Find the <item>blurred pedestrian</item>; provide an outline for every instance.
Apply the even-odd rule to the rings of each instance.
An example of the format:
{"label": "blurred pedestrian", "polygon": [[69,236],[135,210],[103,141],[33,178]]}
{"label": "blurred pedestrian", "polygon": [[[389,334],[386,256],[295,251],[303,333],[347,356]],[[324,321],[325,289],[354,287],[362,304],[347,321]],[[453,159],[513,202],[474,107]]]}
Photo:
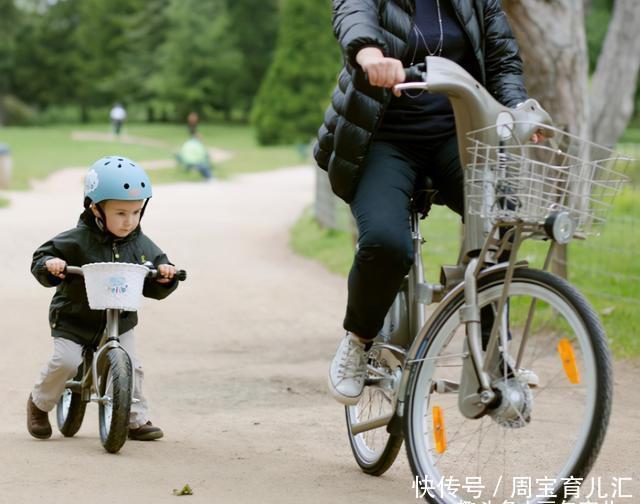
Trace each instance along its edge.
{"label": "blurred pedestrian", "polygon": [[191,111],[188,115],[187,120],[187,122],[189,133],[191,137],[197,137],[197,128],[199,120],[199,116],[198,115],[195,111]]}
{"label": "blurred pedestrian", "polygon": [[113,130],[116,136],[119,136],[121,131],[122,126],[127,116],[126,110],[124,108],[120,103],[115,103],[113,107],[110,112],[110,118],[113,126]]}

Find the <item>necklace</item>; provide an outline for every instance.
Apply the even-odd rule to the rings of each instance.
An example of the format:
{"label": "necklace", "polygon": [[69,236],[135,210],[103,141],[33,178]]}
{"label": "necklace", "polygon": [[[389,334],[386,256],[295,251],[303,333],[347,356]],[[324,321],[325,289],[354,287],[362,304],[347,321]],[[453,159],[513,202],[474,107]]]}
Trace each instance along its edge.
{"label": "necklace", "polygon": [[[440,6],[440,0],[436,0],[439,28],[440,33],[438,43],[433,51],[429,47],[423,34],[415,24],[413,26],[413,31],[416,37],[416,41],[410,65],[413,66],[421,40],[429,56],[442,56],[444,35],[443,30],[442,18]],[[405,90],[405,95],[411,99],[415,99],[419,97],[424,93],[424,89],[421,89],[418,93],[414,95]]]}
{"label": "necklace", "polygon": [[421,41],[424,46],[429,56],[442,56],[444,35],[441,10],[440,5],[440,0],[436,0],[439,29],[439,39],[436,46],[432,51],[429,47],[423,34],[419,28],[414,23],[413,30],[416,38],[416,42],[411,60],[411,65],[413,65]]}

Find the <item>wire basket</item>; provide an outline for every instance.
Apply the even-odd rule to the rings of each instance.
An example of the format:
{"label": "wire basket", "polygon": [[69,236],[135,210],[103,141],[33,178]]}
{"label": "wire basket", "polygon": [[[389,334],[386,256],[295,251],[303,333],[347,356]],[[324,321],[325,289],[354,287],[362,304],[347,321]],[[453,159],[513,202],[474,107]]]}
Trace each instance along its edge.
{"label": "wire basket", "polygon": [[90,263],[82,266],[89,307],[94,310],[117,309],[128,311],[137,311],[141,300],[144,282],[149,270],[144,266],[136,264],[124,263]]}
{"label": "wire basket", "polygon": [[495,127],[472,131],[467,135],[470,158],[465,175],[465,188],[469,214],[489,219],[494,223],[523,223],[543,225],[546,219],[552,212],[567,211],[574,222],[576,231],[586,235],[596,233],[595,225],[603,225],[615,198],[621,191],[628,179],[624,174],[632,160],[607,148],[582,139],[558,129],[546,127],[554,132],[553,137],[538,144],[510,145],[490,145],[483,139],[495,137]]}

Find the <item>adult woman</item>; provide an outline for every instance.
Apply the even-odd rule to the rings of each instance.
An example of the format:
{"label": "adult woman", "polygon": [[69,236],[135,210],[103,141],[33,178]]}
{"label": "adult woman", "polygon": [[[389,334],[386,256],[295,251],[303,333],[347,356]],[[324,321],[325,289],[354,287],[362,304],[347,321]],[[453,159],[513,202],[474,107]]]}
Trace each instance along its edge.
{"label": "adult woman", "polygon": [[364,384],[367,345],[378,333],[386,312],[413,260],[413,247],[410,234],[409,203],[419,174],[428,173],[448,206],[459,214],[463,212],[463,176],[459,161],[453,114],[450,104],[444,96],[428,94],[393,96],[389,89],[406,78],[403,68],[422,61],[429,55],[446,57],[458,63],[476,78],[505,106],[515,106],[527,98],[522,76],[522,65],[517,46],[499,0],[334,0],[333,28],[345,56],[345,65],[319,133],[314,155],[319,165],[328,171],[333,191],[350,204],[359,232],[359,242],[348,282],[349,292],[344,327],[347,331],[332,362],[329,375],[329,388],[334,398],[345,404],[354,404],[359,400]]}

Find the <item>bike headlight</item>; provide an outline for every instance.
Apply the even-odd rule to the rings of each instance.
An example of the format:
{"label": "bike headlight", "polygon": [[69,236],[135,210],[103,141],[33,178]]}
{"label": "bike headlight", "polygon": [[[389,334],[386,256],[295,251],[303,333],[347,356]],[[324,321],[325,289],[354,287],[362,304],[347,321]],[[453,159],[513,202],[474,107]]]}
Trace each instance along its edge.
{"label": "bike headlight", "polygon": [[559,244],[566,244],[571,240],[575,231],[575,223],[567,211],[560,211],[551,213],[546,219],[544,224],[544,228],[547,235]]}

